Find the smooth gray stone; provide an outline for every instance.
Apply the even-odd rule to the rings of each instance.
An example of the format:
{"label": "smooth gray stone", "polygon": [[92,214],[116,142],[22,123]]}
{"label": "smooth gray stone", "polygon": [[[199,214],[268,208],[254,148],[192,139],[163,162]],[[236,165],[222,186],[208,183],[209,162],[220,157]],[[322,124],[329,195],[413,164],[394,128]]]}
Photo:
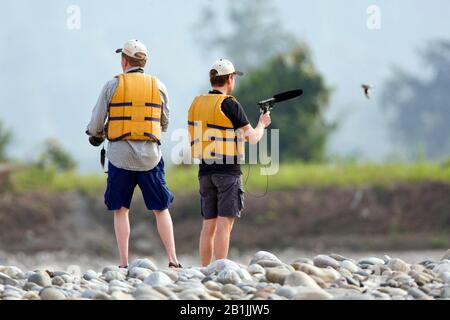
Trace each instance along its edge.
{"label": "smooth gray stone", "polygon": [[313,288],[299,287],[297,293],[294,295],[293,300],[329,300],[333,299],[333,296],[322,289]]}
{"label": "smooth gray stone", "polygon": [[205,283],[204,282],[204,286],[208,289],[212,291],[221,291],[223,285],[213,281],[209,281]]}
{"label": "smooth gray stone", "polygon": [[288,286],[284,286],[277,289],[275,293],[279,296],[284,297],[288,299],[292,299],[295,295],[297,291],[293,288]]}
{"label": "smooth gray stone", "polygon": [[335,269],[339,268],[340,266],[339,262],[335,260],[335,259],[325,255],[318,255],[313,259],[314,265],[320,268],[324,268],[331,267]]}
{"label": "smooth gray stone", "polygon": [[82,298],[91,299],[95,299],[96,295],[102,293],[102,291],[97,290],[93,290],[89,289],[83,292],[81,296]]}
{"label": "smooth gray stone", "polygon": [[449,286],[442,288],[441,297],[443,299],[450,299],[450,286]]}
{"label": "smooth gray stone", "polygon": [[265,251],[260,251],[256,253],[249,264],[250,265],[257,263],[261,261],[271,261],[275,262],[279,264],[282,264],[281,260],[279,259],[273,254],[269,252]]}
{"label": "smooth gray stone", "polygon": [[99,292],[95,295],[94,300],[112,300],[111,296],[104,292]]}
{"label": "smooth gray stone", "polygon": [[319,288],[319,287],[315,280],[305,273],[300,271],[296,271],[291,273],[286,277],[286,278],[283,284],[288,286],[295,287],[302,286],[314,288]]}
{"label": "smooth gray stone", "polygon": [[173,300],[179,300],[176,294],[173,292],[168,288],[166,287],[156,286],[152,288],[161,294],[167,297],[168,299]]}
{"label": "smooth gray stone", "polygon": [[358,261],[359,266],[360,265],[365,265],[363,264],[369,265],[373,265],[380,264],[384,265],[385,263],[385,261],[381,259],[374,257],[367,257],[369,258],[364,258]]}
{"label": "smooth gray stone", "polygon": [[352,272],[353,273],[357,272],[359,269],[357,265],[351,261],[349,260],[345,260],[340,263],[341,267],[346,269]]}
{"label": "smooth gray stone", "polygon": [[22,271],[22,270],[14,266],[0,266],[0,273],[6,274],[7,275],[12,278],[16,280],[26,279],[25,275]]}
{"label": "smooth gray stone", "polygon": [[329,255],[329,256],[339,262],[342,262],[347,260],[353,262],[353,263],[355,262],[351,259],[335,253],[333,253]]}
{"label": "smooth gray stone", "polygon": [[227,284],[223,286],[222,290],[221,290],[223,294],[232,295],[243,295],[243,290],[236,286],[232,284]]}
{"label": "smooth gray stone", "polygon": [[58,286],[62,286],[65,282],[63,278],[59,276],[55,276],[52,280],[52,285]]}
{"label": "smooth gray stone", "polygon": [[201,272],[198,270],[194,268],[189,268],[191,269],[186,269],[182,271],[179,273],[179,277],[186,277],[187,279],[196,278],[201,279],[205,278],[205,275]]}
{"label": "smooth gray stone", "polygon": [[64,281],[64,282],[69,283],[74,283],[75,281],[75,277],[71,275],[68,274],[64,274],[60,276]]}
{"label": "smooth gray stone", "polygon": [[133,296],[129,294],[127,294],[121,291],[114,291],[111,295],[111,299],[114,300],[134,300]]}
{"label": "smooth gray stone", "polygon": [[0,284],[5,285],[11,285],[16,286],[18,285],[18,281],[3,273],[0,273]]}
{"label": "smooth gray stone", "polygon": [[109,282],[113,280],[117,280],[122,281],[126,279],[126,274],[125,276],[122,272],[114,271],[109,271],[104,274],[105,278],[105,280]]}
{"label": "smooth gray stone", "polygon": [[24,284],[23,289],[27,291],[35,291],[40,292],[43,288],[43,287],[36,284],[37,283],[30,282],[28,282]]}
{"label": "smooth gray stone", "polygon": [[147,284],[143,283],[143,284],[139,285],[136,290],[133,294],[133,297],[137,300],[167,300],[167,297],[157,291],[151,286]]}
{"label": "smooth gray stone", "polygon": [[206,275],[210,275],[214,273],[217,273],[223,270],[235,270],[240,269],[240,266],[236,263],[230,260],[226,259],[221,259],[223,260],[217,260],[206,267],[205,271]]}
{"label": "smooth gray stone", "polygon": [[314,265],[314,264],[313,260],[312,260],[308,258],[307,258],[299,257],[301,258],[297,258],[292,264],[297,263],[302,263],[310,265]]}
{"label": "smooth gray stone", "polygon": [[66,276],[70,276],[70,274],[66,272],[62,271],[57,271],[53,272],[54,277],[59,276],[61,277]]}
{"label": "smooth gray stone", "polygon": [[226,269],[219,272],[217,280],[219,283],[226,284],[236,284],[242,281],[241,280],[237,271],[233,269]]}
{"label": "smooth gray stone", "polygon": [[286,279],[291,273],[290,271],[279,268],[267,268],[266,271],[266,277],[267,281],[273,283],[277,283],[283,285]]}
{"label": "smooth gray stone", "polygon": [[428,298],[428,295],[426,294],[421,290],[417,288],[411,288],[407,291],[409,295],[410,295],[415,299],[423,299]]}
{"label": "smooth gray stone", "polygon": [[37,271],[39,272],[37,272],[33,274],[28,277],[28,282],[32,282],[38,284],[39,286],[46,287],[51,286],[51,279],[49,275],[45,272]]}
{"label": "smooth gray stone", "polygon": [[137,267],[151,270],[152,271],[157,271],[158,269],[157,267],[151,260],[147,259],[136,259],[130,263],[129,267],[130,271],[131,269]]}
{"label": "smooth gray stone", "polygon": [[88,270],[83,276],[84,279],[88,281],[91,281],[92,279],[96,279],[100,277],[100,276],[101,275],[96,272],[92,270]]}
{"label": "smooth gray stone", "polygon": [[62,291],[54,287],[48,287],[43,289],[42,289],[39,295],[42,300],[64,300],[67,298],[66,297]]}
{"label": "smooth gray stone", "polygon": [[270,260],[260,260],[257,262],[256,263],[264,267],[265,268],[272,268],[284,266],[284,264],[276,261]]}
{"label": "smooth gray stone", "polygon": [[258,264],[253,264],[249,266],[247,270],[250,274],[254,275],[255,274],[265,274],[265,268]]}
{"label": "smooth gray stone", "polygon": [[441,260],[450,260],[450,249],[448,249],[444,256],[443,256]]}
{"label": "smooth gray stone", "polygon": [[170,277],[165,274],[165,273],[158,271],[151,273],[146,279],[145,277],[144,283],[145,283],[152,286],[166,286],[173,283],[173,282]]}
{"label": "smooth gray stone", "polygon": [[376,300],[374,299],[376,298],[369,294],[355,293],[351,293],[338,295],[334,297],[334,300]]}
{"label": "smooth gray stone", "polygon": [[446,260],[444,260],[446,261],[437,265],[433,268],[433,272],[438,273],[436,274],[441,274],[446,272],[450,272],[450,261]]}
{"label": "smooth gray stone", "polygon": [[410,271],[410,267],[402,260],[397,258],[395,258],[388,261],[387,267],[394,271],[398,271],[400,272],[407,273]]}

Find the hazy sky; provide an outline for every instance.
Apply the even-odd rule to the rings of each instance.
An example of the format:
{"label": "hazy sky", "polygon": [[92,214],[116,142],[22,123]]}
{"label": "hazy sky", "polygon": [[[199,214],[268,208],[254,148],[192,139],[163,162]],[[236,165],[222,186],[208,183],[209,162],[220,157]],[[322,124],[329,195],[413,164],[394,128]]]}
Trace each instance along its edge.
{"label": "hazy sky", "polygon": [[[14,156],[32,159],[47,137],[58,137],[76,158],[82,170],[98,170],[98,150],[89,146],[84,131],[99,93],[105,82],[120,71],[120,57],[113,52],[128,39],[136,38],[147,44],[150,52],[150,64],[147,71],[159,77],[168,86],[172,108],[172,130],[184,126],[187,109],[193,97],[204,90],[208,83],[207,73],[215,57],[206,59],[193,39],[193,25],[198,19],[200,6],[211,2],[221,11],[225,0],[108,1],[104,0],[91,1],[79,0],[64,1],[56,0],[26,1],[16,0],[2,3],[0,39],[2,44],[0,81],[2,96],[0,117],[14,132],[15,139],[11,152]],[[334,90],[327,117],[331,119],[341,118],[341,128],[333,135],[328,149],[330,154],[346,155],[357,152],[368,159],[382,160],[394,150],[387,134],[386,121],[377,97],[394,64],[420,74],[421,66],[417,59],[417,51],[429,41],[435,39],[449,38],[450,22],[446,13],[450,12],[450,2],[443,0],[386,0],[382,1],[350,0],[343,1],[323,0],[309,1],[279,0],[274,1],[285,28],[307,42],[312,49],[316,64]],[[374,3],[381,8],[381,30],[374,31],[367,28],[367,8]],[[66,11],[70,5],[77,5],[81,10],[81,29],[69,30],[65,24],[69,15]],[[376,88],[374,100],[369,101],[364,98],[360,85],[364,82],[374,84]]]}

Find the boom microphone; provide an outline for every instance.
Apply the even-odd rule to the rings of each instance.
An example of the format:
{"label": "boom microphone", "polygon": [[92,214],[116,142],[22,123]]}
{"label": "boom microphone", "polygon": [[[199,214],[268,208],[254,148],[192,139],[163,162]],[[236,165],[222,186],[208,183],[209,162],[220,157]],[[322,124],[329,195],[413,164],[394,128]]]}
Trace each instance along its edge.
{"label": "boom microphone", "polygon": [[298,90],[294,90],[278,94],[274,96],[275,102],[277,103],[293,99],[302,95],[303,95],[303,90],[299,89]]}
{"label": "boom microphone", "polygon": [[276,94],[273,98],[265,100],[258,102],[258,106],[260,107],[261,113],[263,113],[264,114],[273,109],[273,106],[277,103],[278,103],[296,98],[302,95],[303,95],[303,90],[299,89],[295,90],[289,91],[282,93]]}

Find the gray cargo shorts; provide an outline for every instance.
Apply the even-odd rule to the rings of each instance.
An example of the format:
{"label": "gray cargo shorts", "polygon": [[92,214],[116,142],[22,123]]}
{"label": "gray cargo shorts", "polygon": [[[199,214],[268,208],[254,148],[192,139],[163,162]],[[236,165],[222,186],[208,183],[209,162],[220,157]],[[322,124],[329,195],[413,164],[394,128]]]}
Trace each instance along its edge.
{"label": "gray cargo shorts", "polygon": [[231,217],[240,218],[243,208],[244,210],[245,194],[242,182],[242,175],[233,175],[214,174],[210,175],[202,176],[200,178],[201,212],[204,219],[207,220],[214,219],[218,217]]}

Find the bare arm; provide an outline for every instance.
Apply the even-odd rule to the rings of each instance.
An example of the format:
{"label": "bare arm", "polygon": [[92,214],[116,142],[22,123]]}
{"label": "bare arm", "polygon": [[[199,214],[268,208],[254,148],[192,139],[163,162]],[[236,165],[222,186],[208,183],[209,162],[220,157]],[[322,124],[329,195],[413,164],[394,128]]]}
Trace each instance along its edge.
{"label": "bare arm", "polygon": [[258,143],[262,138],[264,135],[264,129],[268,127],[271,123],[270,112],[267,113],[262,115],[261,116],[257,125],[254,129],[249,123],[248,125],[244,127],[239,129],[241,132],[249,142],[249,143],[254,145]]}

